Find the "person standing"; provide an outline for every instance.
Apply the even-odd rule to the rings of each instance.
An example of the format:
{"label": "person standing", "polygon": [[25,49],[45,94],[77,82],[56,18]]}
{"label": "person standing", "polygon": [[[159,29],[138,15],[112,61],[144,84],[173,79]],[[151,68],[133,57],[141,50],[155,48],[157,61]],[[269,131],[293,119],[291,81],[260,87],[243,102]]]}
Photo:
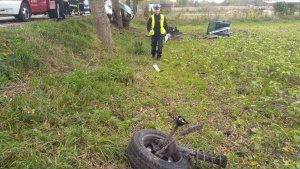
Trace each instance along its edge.
{"label": "person standing", "polygon": [[64,8],[64,4],[63,0],[55,0],[56,4],[57,16],[57,20],[60,20],[65,19]]}
{"label": "person standing", "polygon": [[[160,14],[160,6],[159,4],[155,4],[153,7],[154,9],[154,13],[149,19],[147,23],[147,29],[151,37],[151,41],[152,51],[151,49],[152,58],[155,58],[156,53],[157,55],[157,59],[160,60],[162,56],[163,41],[163,37],[168,33],[169,33],[168,26],[164,15]],[[158,48],[156,51],[156,47],[158,46]]]}
{"label": "person standing", "polygon": [[63,0],[64,2],[64,12],[65,16],[71,16],[70,8],[69,1],[70,0]]}

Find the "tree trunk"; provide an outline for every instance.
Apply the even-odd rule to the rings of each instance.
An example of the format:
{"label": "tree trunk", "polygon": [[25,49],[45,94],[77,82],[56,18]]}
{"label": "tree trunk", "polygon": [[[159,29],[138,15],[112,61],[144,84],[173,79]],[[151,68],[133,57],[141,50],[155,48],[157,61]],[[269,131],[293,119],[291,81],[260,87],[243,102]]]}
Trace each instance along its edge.
{"label": "tree trunk", "polygon": [[134,0],[133,3],[134,1],[133,10],[134,15],[138,14],[137,13],[137,10],[138,0]]}
{"label": "tree trunk", "polygon": [[115,46],[112,38],[112,34],[109,20],[105,11],[104,5],[104,1],[102,0],[89,0],[92,13],[93,21],[96,31],[98,37],[103,43],[106,46],[113,51],[115,50]]}
{"label": "tree trunk", "polygon": [[111,0],[112,4],[112,7],[116,17],[118,27],[120,28],[124,27],[123,26],[122,16],[119,4],[119,0]]}

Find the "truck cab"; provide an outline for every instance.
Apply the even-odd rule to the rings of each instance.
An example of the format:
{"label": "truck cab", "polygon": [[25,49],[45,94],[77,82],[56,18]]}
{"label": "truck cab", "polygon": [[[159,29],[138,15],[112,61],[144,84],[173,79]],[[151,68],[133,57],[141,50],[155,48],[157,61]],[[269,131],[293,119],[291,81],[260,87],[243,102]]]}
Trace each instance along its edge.
{"label": "truck cab", "polygon": [[33,14],[39,14],[48,13],[51,18],[55,16],[54,13],[56,12],[55,9],[56,9],[55,4],[55,0],[0,0],[0,15],[14,16],[25,22],[30,21],[32,13]]}

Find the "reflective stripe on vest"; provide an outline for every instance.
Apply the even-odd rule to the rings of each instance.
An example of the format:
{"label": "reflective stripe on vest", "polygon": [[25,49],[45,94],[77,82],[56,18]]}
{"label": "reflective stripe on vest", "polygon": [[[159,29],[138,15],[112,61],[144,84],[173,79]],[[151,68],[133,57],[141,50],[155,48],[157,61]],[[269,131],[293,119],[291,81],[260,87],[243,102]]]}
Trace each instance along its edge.
{"label": "reflective stripe on vest", "polygon": [[[164,27],[164,15],[160,15],[160,33],[162,34],[166,34],[166,31]],[[151,30],[154,30],[155,24],[155,18],[153,14],[152,17]]]}

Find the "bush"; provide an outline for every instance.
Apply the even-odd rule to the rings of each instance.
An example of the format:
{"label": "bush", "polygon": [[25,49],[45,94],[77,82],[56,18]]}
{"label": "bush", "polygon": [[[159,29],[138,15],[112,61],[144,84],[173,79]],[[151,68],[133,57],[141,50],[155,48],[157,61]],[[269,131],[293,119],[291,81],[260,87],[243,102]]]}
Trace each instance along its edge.
{"label": "bush", "polygon": [[296,9],[296,5],[292,3],[278,2],[274,4],[274,9],[276,14],[277,13],[281,15],[293,15],[295,13]]}

